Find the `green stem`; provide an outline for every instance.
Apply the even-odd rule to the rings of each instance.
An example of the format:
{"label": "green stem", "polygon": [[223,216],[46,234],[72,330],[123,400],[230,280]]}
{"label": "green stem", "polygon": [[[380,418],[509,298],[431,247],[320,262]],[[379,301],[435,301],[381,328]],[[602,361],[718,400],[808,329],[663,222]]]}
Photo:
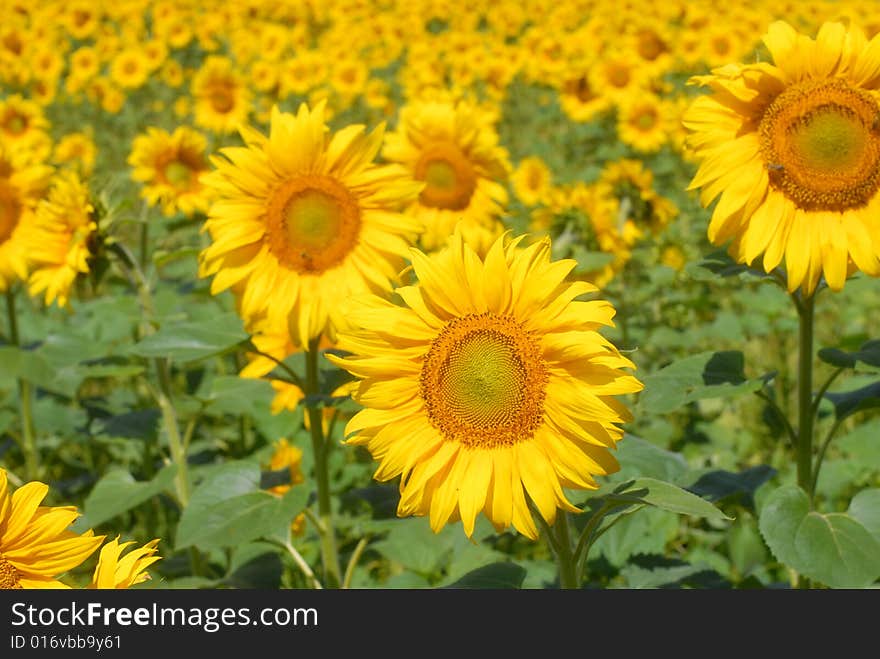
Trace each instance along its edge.
{"label": "green stem", "polygon": [[576,575],[582,580],[587,558],[596,528],[601,522],[605,515],[613,506],[606,501],[589,519],[578,541],[573,557],[576,567]]}
{"label": "green stem", "polygon": [[172,390],[168,358],[157,358],[154,360],[157,372],[159,387],[156,398],[160,407],[169,443],[169,447],[173,461],[177,466],[175,481],[176,492],[181,507],[185,508],[188,504],[190,494],[189,490],[188,467],[185,444],[180,432],[176,411],[172,402]]}
{"label": "green stem", "polygon": [[[337,548],[332,515],[329,476],[328,453],[329,446],[323,435],[321,408],[312,403],[307,406],[314,459],[314,469],[318,500],[318,515],[321,522],[319,529],[325,585],[329,588],[338,588],[342,583],[342,575]],[[321,392],[318,377],[319,339],[310,339],[306,356],[306,397],[315,396]]]}
{"label": "green stem", "polygon": [[342,585],[342,588],[349,589],[351,584],[355,568],[360,558],[368,543],[369,539],[365,536],[360,539],[351,556],[347,565]]}
{"label": "green stem", "polygon": [[[20,402],[20,408],[22,419],[22,449],[25,465],[25,476],[28,481],[39,480],[39,462],[36,441],[36,434],[32,406],[33,389],[30,382],[23,378],[17,378]],[[18,327],[14,292],[11,288],[6,291],[6,303],[9,323],[10,341],[16,348],[21,346]]]}
{"label": "green stem", "polygon": [[577,589],[580,585],[577,578],[577,568],[572,549],[567,512],[560,511],[553,529],[556,537],[557,561],[559,569],[559,575],[560,589]]}
{"label": "green stem", "polygon": [[808,492],[811,500],[813,499],[818,482],[819,474],[827,449],[835,434],[842,424],[842,420],[835,420],[831,427],[827,433],[818,453],[813,469],[813,474],[811,486]]}
{"label": "green stem", "polygon": [[829,387],[840,374],[844,372],[845,368],[839,366],[828,378],[824,383],[816,394],[813,401],[812,408],[812,412],[814,416],[817,414],[823,398]]}
{"label": "green stem", "polygon": [[798,382],[797,380],[798,402],[797,482],[805,492],[810,493],[812,485],[812,463],[814,414],[812,385],[813,363],[814,295],[810,295],[796,303],[799,319]]}

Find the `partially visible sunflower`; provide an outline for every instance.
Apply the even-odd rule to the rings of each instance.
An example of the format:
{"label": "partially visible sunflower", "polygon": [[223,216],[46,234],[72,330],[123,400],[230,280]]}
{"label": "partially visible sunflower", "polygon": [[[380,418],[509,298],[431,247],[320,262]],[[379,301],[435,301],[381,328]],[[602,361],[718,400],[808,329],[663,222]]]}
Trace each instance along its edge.
{"label": "partially visible sunflower", "polygon": [[19,487],[9,495],[6,469],[0,468],[0,589],[68,588],[56,578],[84,562],[103,542],[105,536],[94,536],[90,530],[80,535],[68,529],[79,514],[74,506],[47,507],[39,505],[48,493],[48,486],[41,482],[33,481]]}
{"label": "partially visible sunflower", "polygon": [[145,54],[140,48],[133,47],[124,50],[113,57],[110,69],[110,78],[118,86],[125,89],[137,89],[145,84],[151,71],[150,63]]}
{"label": "partially visible sunflower", "polygon": [[558,510],[576,511],[562,488],[596,489],[595,477],[617,471],[618,465],[611,452],[624,433],[619,425],[631,419],[628,409],[613,396],[639,391],[643,384],[623,370],[635,368],[598,330],[613,323],[614,307],[603,300],[577,301],[579,296],[597,291],[590,283],[565,281],[575,264],[574,260],[552,261],[550,240],[544,239],[520,249],[521,239],[498,238],[482,260],[456,230],[447,248],[430,256],[414,249],[411,257],[418,284],[395,289],[404,307],[375,296],[351,301],[348,318],[361,329],[339,334],[339,347],[352,355],[327,358],[361,379],[351,394],[364,408],[346,426],[347,443],[365,446],[379,463],[374,479],[385,481],[401,476],[398,515],[427,515],[435,533],[448,522],[461,519],[466,536],[473,534],[475,519],[482,510],[498,531],[511,525],[533,540],[538,534],[527,500],[531,498],[544,521],[552,525]]}
{"label": "partially visible sunflower", "polygon": [[44,114],[40,105],[17,94],[16,94],[0,100],[0,139],[10,148],[27,148],[31,143],[44,137],[49,127],[49,123]]}
{"label": "partially visible sunflower", "polygon": [[15,281],[27,279],[28,273],[28,249],[29,233],[33,228],[35,208],[40,199],[46,192],[52,172],[51,167],[30,159],[27,153],[14,152],[4,146],[0,139],[0,292],[7,291]]}
{"label": "partially visible sunflower", "polygon": [[137,543],[132,541],[119,544],[119,536],[106,543],[101,550],[89,589],[127,589],[134,585],[146,581],[151,578],[147,571],[148,567],[163,557],[156,555],[159,539],[155,539],[138,548],[129,550],[123,557],[122,555],[125,549]]}
{"label": "partially visible sunflower", "polygon": [[508,200],[505,184],[511,170],[506,150],[500,146],[492,115],[473,104],[463,100],[430,100],[412,102],[401,108],[397,130],[386,136],[383,157],[390,161],[403,164],[417,180],[426,183],[418,199],[407,211],[425,224],[425,230],[420,239],[421,248],[429,251],[444,247],[458,223],[469,244],[480,253],[485,253],[491,243],[505,229],[500,219]]}
{"label": "partially visible sunflower", "polygon": [[194,111],[196,125],[216,133],[232,133],[247,121],[251,104],[251,94],[241,75],[234,69],[232,61],[224,57],[213,55],[208,57],[192,78],[191,90],[195,106]]}
{"label": "partially visible sunflower", "polygon": [[551,188],[552,182],[552,173],[544,161],[535,155],[522,158],[510,178],[514,192],[519,200],[526,206],[533,206],[545,201]]}
{"label": "partially visible sunflower", "polygon": [[383,125],[367,135],[363,125],[351,125],[329,136],[321,104],[312,109],[303,103],[295,116],[273,108],[269,137],[249,128],[241,131],[247,146],[221,149],[222,157],[212,157],[216,170],[203,176],[202,181],[217,193],[205,224],[213,242],[201,254],[200,276],[213,276],[211,291],[215,294],[234,286],[238,292],[240,313],[248,324],[265,316],[271,324],[288,323],[293,344],[301,348],[327,331],[331,341],[336,328],[344,321],[339,306],[348,295],[365,292],[388,293],[404,264],[412,238],[422,229],[418,221],[400,214],[399,209],[413,200],[421,188],[401,166],[373,164],[383,137]]}
{"label": "partially visible sunflower", "polygon": [[[270,493],[280,496],[284,495],[291,487],[304,482],[304,477],[301,470],[302,450],[295,445],[291,445],[286,438],[280,438],[274,445],[274,450],[267,466],[268,470],[275,471],[286,469],[289,475],[289,483],[277,485],[269,488]],[[290,529],[293,536],[301,536],[305,531],[306,518],[305,513],[301,513],[291,522]]]}
{"label": "partially visible sunflower", "polygon": [[29,265],[28,291],[31,296],[43,294],[45,304],[49,305],[56,301],[63,307],[68,305],[70,291],[78,275],[89,272],[97,225],[93,207],[87,187],[74,172],[61,172],[54,180],[47,199],[42,200],[37,208],[33,228],[27,238],[27,254]]}
{"label": "partially visible sunflower", "polygon": [[147,128],[146,132],[135,137],[128,162],[133,167],[132,178],[144,184],[140,194],[152,206],[160,206],[164,215],[171,216],[178,212],[190,217],[198,212],[206,213],[210,204],[209,190],[200,182],[200,175],[210,169],[206,154],[207,140],[202,134],[186,126],[178,126],[173,133],[154,127]]}
{"label": "partially visible sunflower", "polygon": [[799,33],[783,20],[772,23],[763,38],[774,63],[731,64],[693,78],[691,83],[709,86],[713,94],[696,98],[683,119],[691,133],[687,142],[701,164],[688,189],[701,189],[700,200],[706,206],[720,196],[708,227],[708,238],[718,246],[729,242],[729,253],[740,263],[754,264],[758,260],[767,273],[784,263],[789,292],[799,289],[807,296],[814,292],[822,276],[833,291],[842,289],[848,276],[859,270],[871,276],[880,276],[880,101],[880,35],[868,42],[860,28],[830,21],[822,25],[815,40]]}

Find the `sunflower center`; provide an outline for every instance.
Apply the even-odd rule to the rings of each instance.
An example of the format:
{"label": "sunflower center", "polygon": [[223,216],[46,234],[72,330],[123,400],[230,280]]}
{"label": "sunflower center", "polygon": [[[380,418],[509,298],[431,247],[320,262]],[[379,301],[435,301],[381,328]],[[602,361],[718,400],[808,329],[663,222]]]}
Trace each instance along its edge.
{"label": "sunflower center", "polygon": [[17,589],[21,589],[20,580],[20,574],[17,569],[0,555],[0,590]]}
{"label": "sunflower center", "polygon": [[643,111],[636,115],[635,121],[635,125],[639,130],[648,131],[656,125],[657,121],[657,117],[655,111],[652,109],[648,109]]}
{"label": "sunflower center", "polygon": [[173,160],[165,165],[163,172],[166,179],[174,188],[187,189],[190,187],[193,177],[193,170],[185,163],[179,160]]}
{"label": "sunflower center", "polygon": [[18,222],[21,211],[21,205],[14,190],[6,183],[0,180],[0,245],[10,237]]}
{"label": "sunflower center", "polygon": [[27,125],[25,118],[17,114],[12,114],[5,123],[5,127],[7,132],[13,135],[20,135],[25,132]]}
{"label": "sunflower center", "polygon": [[811,81],[795,85],[778,96],[765,112],[759,127],[762,151],[771,185],[780,190],[802,209],[840,211],[865,205],[874,195],[880,185],[880,107],[871,96],[841,80],[815,82]]}
{"label": "sunflower center", "polygon": [[234,97],[231,89],[225,85],[214,85],[210,91],[208,97],[212,107],[217,113],[228,113],[234,108]]}
{"label": "sunflower center", "polygon": [[334,178],[320,175],[302,175],[286,181],[271,195],[267,208],[267,219],[270,249],[279,261],[288,267],[302,274],[316,274],[340,264],[357,243],[361,224],[360,209],[352,193]]}
{"label": "sunflower center", "polygon": [[513,445],[532,436],[543,420],[543,405],[547,375],[540,349],[533,337],[512,317],[488,313],[472,314],[451,320],[433,341],[424,361],[419,386],[431,422],[449,441],[457,441],[469,448],[488,448]]}
{"label": "sunflower center", "polygon": [[446,142],[427,145],[415,169],[415,178],[427,183],[420,196],[420,200],[424,205],[442,209],[461,210],[468,206],[476,186],[476,175],[473,165],[456,145]]}

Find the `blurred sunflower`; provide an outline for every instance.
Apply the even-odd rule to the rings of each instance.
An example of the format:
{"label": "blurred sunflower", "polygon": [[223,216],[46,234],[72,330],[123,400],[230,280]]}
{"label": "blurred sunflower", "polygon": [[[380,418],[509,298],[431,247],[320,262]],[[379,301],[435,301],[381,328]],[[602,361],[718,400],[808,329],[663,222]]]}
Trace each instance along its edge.
{"label": "blurred sunflower", "polygon": [[91,136],[83,132],[74,132],[66,135],[57,142],[53,151],[52,162],[58,165],[68,165],[74,168],[81,176],[86,177],[90,176],[94,168],[97,155],[97,148]]}
{"label": "blurred sunflower", "polygon": [[79,565],[89,557],[103,542],[104,536],[94,536],[90,530],[80,535],[67,529],[80,514],[74,506],[47,507],[39,505],[48,493],[48,486],[40,482],[34,481],[21,486],[9,495],[6,469],[0,468],[0,589],[67,588],[57,577]]}
{"label": "blurred sunflower", "polygon": [[657,96],[648,92],[642,92],[637,95],[622,101],[618,109],[617,130],[620,141],[638,151],[645,153],[652,153],[658,151],[664,144],[668,142],[671,129],[671,119],[674,108],[668,103]]}
{"label": "blurred sunflower", "polygon": [[510,173],[507,151],[500,145],[491,114],[466,101],[413,101],[401,108],[397,131],[387,134],[383,154],[387,160],[403,164],[417,180],[424,181],[425,185],[417,201],[406,211],[424,223],[425,230],[420,239],[421,246],[428,251],[443,247],[460,221],[461,231],[470,245],[482,255],[505,228],[499,219],[509,198],[504,184]]}
{"label": "blurred sunflower", "polygon": [[124,50],[113,57],[110,67],[110,80],[123,89],[135,89],[144,85],[148,78],[151,71],[150,63],[145,54],[140,48],[132,47]]}
{"label": "blurred sunflower", "polygon": [[5,292],[16,280],[26,280],[28,273],[28,254],[29,234],[33,230],[34,216],[34,209],[48,187],[52,169],[38,161],[33,161],[26,152],[12,152],[0,142],[0,292]]}
{"label": "blurred sunflower", "polygon": [[234,70],[232,61],[224,57],[213,55],[207,58],[192,79],[191,90],[194,102],[195,125],[217,133],[230,133],[246,122],[250,111],[251,94],[242,77]]}
{"label": "blurred sunflower", "polygon": [[433,531],[461,518],[465,534],[472,535],[476,517],[482,510],[499,532],[510,525],[533,540],[538,533],[526,499],[531,499],[546,522],[552,524],[558,510],[578,511],[568,500],[562,488],[596,489],[595,476],[614,472],[619,466],[610,451],[622,436],[621,424],[631,418],[625,406],[612,397],[641,390],[641,382],[621,369],[634,368],[597,330],[612,323],[614,308],[606,301],[574,301],[577,296],[597,290],[590,283],[564,281],[576,262],[551,260],[548,238],[519,249],[520,239],[498,238],[482,260],[456,230],[447,248],[430,256],[412,249],[412,262],[419,284],[396,289],[405,307],[371,295],[351,302],[349,318],[360,330],[339,334],[339,347],[352,356],[327,358],[361,379],[351,394],[364,408],[346,426],[347,444],[364,445],[380,463],[373,477],[383,482],[401,476],[398,515],[428,515]]}
{"label": "blurred sunflower", "polygon": [[510,179],[515,195],[525,206],[534,206],[544,201],[549,193],[552,183],[552,173],[544,161],[536,156],[529,156],[523,158],[511,175]]}
{"label": "blurred sunflower", "polygon": [[119,536],[106,543],[101,550],[89,589],[127,589],[134,585],[149,580],[151,576],[146,571],[148,567],[163,557],[156,555],[159,539],[155,539],[136,549],[132,549],[122,556],[125,549],[137,543],[132,541],[119,544]]}
{"label": "blurred sunflower", "polygon": [[140,194],[152,206],[159,206],[167,217],[179,212],[191,217],[198,212],[206,213],[210,203],[209,192],[199,179],[200,175],[210,169],[206,156],[207,140],[202,134],[186,126],[178,126],[172,134],[160,128],[150,127],[145,133],[135,137],[127,163],[133,167],[132,178],[144,184]]}
{"label": "blurred sunflower", "polygon": [[238,290],[240,312],[247,323],[265,316],[273,324],[287,321],[294,344],[303,347],[326,331],[332,339],[336,327],[343,322],[338,307],[348,295],[361,292],[388,292],[404,264],[409,245],[422,226],[397,211],[414,199],[423,185],[412,180],[402,167],[391,165],[378,166],[373,161],[382,143],[383,125],[367,135],[363,125],[351,125],[330,136],[324,122],[323,103],[311,110],[303,103],[295,116],[273,107],[269,137],[249,128],[241,131],[247,146],[224,148],[212,161],[216,169],[201,180],[218,194],[205,224],[213,242],[201,254],[200,276],[214,276],[210,290],[215,294],[233,286]]}
{"label": "blurred sunflower", "polygon": [[61,172],[54,180],[47,199],[41,200],[37,208],[33,227],[27,237],[27,254],[29,265],[28,291],[31,296],[44,295],[44,304],[49,305],[57,300],[59,307],[68,306],[70,291],[78,275],[89,272],[97,225],[95,219],[94,208],[89,199],[89,190],[75,172]]}
{"label": "blurred sunflower", "polygon": [[626,245],[630,246],[647,235],[657,235],[667,226],[678,213],[678,209],[673,202],[657,193],[653,186],[653,173],[640,160],[630,159],[623,159],[618,161],[609,162],[603,169],[595,186],[599,195],[613,202],[614,206],[614,215],[617,219],[618,231]]}
{"label": "blurred sunflower", "polygon": [[[304,482],[304,478],[301,470],[302,450],[295,446],[290,444],[286,438],[281,438],[275,443],[273,453],[267,466],[268,470],[275,471],[286,469],[289,474],[289,484],[283,484],[270,487],[268,491],[273,494],[280,496],[285,494],[293,486]],[[296,516],[290,525],[291,533],[295,536],[300,536],[305,533],[306,516],[304,512]]]}
{"label": "blurred sunflower", "polygon": [[880,215],[880,103],[880,35],[868,42],[860,28],[831,22],[822,25],[815,40],[798,32],[783,20],[772,23],[763,39],[774,61],[742,65],[732,64],[693,78],[692,83],[709,86],[713,93],[694,100],[683,120],[691,132],[688,143],[701,163],[689,189],[701,188],[700,199],[704,206],[720,195],[708,228],[708,238],[718,246],[730,241],[729,252],[738,262],[752,264],[763,254],[761,264],[768,273],[784,262],[789,292],[800,288],[805,295],[813,294],[823,274],[830,289],[841,290],[848,276],[858,269],[871,276],[880,276],[880,237],[877,220]]}
{"label": "blurred sunflower", "polygon": [[9,148],[27,148],[30,144],[44,136],[49,124],[39,104],[25,98],[17,93],[0,100],[0,137]]}

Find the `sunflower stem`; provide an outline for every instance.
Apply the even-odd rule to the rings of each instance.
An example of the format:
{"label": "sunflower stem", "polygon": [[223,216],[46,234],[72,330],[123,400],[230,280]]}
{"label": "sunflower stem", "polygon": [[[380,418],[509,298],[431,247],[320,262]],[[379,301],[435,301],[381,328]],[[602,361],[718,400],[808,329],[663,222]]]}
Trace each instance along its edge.
{"label": "sunflower stem", "polygon": [[568,516],[567,512],[561,511],[553,528],[556,539],[556,553],[559,570],[559,581],[561,589],[576,589],[580,586],[577,576],[577,566],[573,552],[569,529]]}
{"label": "sunflower stem", "polygon": [[168,439],[172,460],[177,466],[175,481],[176,492],[180,504],[183,509],[188,505],[189,497],[189,485],[187,456],[184,441],[181,435],[176,412],[172,400],[172,390],[168,358],[156,358],[155,363],[157,371],[159,387],[157,394],[157,401],[160,407]]}
{"label": "sunflower stem", "polygon": [[[25,478],[30,481],[39,479],[39,463],[36,442],[36,434],[32,408],[32,397],[33,393],[31,383],[20,376],[17,380],[19,393],[22,422],[22,440],[21,444],[25,465]],[[6,302],[9,324],[10,342],[17,347],[21,348],[18,326],[14,292],[11,288],[6,291]]]}
{"label": "sunflower stem", "polygon": [[798,379],[797,383],[798,397],[798,432],[797,455],[797,484],[810,495],[812,488],[812,467],[814,411],[812,385],[813,363],[814,301],[814,296],[810,295],[800,300],[797,305],[799,322]]}
{"label": "sunflower stem", "polygon": [[[313,404],[307,407],[314,459],[314,468],[318,500],[318,515],[321,522],[319,529],[325,585],[329,588],[338,588],[342,583],[342,575],[336,543],[335,530],[333,523],[329,478],[328,453],[329,446],[323,434],[321,409]],[[309,340],[306,356],[306,396],[314,396],[320,393],[318,373],[319,338]]]}

